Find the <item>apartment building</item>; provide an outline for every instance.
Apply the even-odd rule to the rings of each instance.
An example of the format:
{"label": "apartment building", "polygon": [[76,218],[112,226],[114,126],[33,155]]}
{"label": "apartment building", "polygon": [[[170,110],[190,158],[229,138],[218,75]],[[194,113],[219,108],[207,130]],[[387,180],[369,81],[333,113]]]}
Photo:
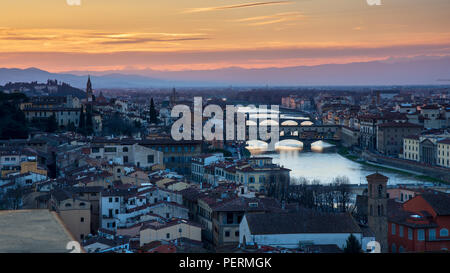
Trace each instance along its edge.
{"label": "apartment building", "polygon": [[123,164],[130,164],[135,166],[139,168],[146,168],[150,169],[155,168],[161,168],[163,164],[164,159],[163,153],[159,151],[154,150],[150,148],[142,146],[136,143],[114,143],[109,144],[93,143],[90,148],[90,152],[89,156],[92,158],[101,159],[105,159],[114,163]]}

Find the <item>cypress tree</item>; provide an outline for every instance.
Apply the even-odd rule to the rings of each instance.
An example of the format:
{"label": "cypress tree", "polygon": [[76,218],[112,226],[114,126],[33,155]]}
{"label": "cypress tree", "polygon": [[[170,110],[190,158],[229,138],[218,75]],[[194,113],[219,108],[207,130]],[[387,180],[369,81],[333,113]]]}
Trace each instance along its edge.
{"label": "cypress tree", "polygon": [[78,132],[84,135],[85,134],[86,124],[86,120],[84,112],[84,107],[82,106],[80,110],[80,116],[79,121]]}
{"label": "cypress tree", "polygon": [[88,135],[92,135],[93,133],[93,122],[92,117],[93,119],[92,112],[92,107],[90,106],[87,107],[86,116],[86,132]]}
{"label": "cypress tree", "polygon": [[157,123],[157,114],[154,103],[153,98],[151,98],[150,107],[150,123]]}
{"label": "cypress tree", "polygon": [[346,246],[344,248],[344,252],[347,253],[360,253],[362,252],[362,248],[360,243],[357,239],[353,234],[352,235],[351,233],[346,242]]}

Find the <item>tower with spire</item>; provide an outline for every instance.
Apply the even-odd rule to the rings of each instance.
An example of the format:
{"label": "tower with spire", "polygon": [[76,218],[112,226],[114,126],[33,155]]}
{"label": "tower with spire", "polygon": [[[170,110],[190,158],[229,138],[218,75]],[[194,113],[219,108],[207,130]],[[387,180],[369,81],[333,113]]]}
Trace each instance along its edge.
{"label": "tower with spire", "polygon": [[93,100],[93,93],[92,86],[90,78],[90,74],[88,77],[88,78],[86,90],[86,96],[87,102],[92,102]]}
{"label": "tower with spire", "polygon": [[176,104],[177,99],[176,96],[177,96],[175,88],[173,88],[172,91],[172,93],[170,97],[170,107],[172,107],[173,108]]}

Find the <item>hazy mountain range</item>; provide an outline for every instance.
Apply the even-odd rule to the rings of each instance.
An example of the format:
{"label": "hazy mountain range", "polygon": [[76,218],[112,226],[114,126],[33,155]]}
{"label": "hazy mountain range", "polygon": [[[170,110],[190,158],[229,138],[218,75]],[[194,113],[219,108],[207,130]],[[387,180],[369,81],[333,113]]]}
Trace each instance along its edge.
{"label": "hazy mountain range", "polygon": [[56,79],[70,84],[75,87],[84,88],[86,83],[87,75],[91,75],[94,88],[139,88],[185,86],[265,86],[322,85],[450,85],[450,57],[423,57],[408,59],[392,59],[384,61],[377,61],[342,64],[328,64],[313,66],[301,66],[282,68],[249,69],[233,67],[221,69],[209,70],[162,71],[152,70],[129,70],[96,72],[86,71],[73,71],[65,73],[52,73],[35,68],[21,69],[12,69],[0,68],[0,85],[10,82],[28,82],[32,81],[45,82],[49,79]]}

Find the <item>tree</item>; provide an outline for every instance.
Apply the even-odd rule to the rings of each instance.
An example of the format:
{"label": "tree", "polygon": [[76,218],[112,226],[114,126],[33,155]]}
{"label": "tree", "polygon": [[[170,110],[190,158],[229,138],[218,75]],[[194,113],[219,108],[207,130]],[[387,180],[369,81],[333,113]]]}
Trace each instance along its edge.
{"label": "tree", "polygon": [[58,129],[58,125],[55,114],[52,115],[52,116],[47,119],[46,130],[46,132],[52,133],[56,131]]}
{"label": "tree", "polygon": [[114,114],[110,115],[104,116],[102,121],[103,125],[103,129],[102,133],[104,136],[119,135],[124,135],[131,136],[146,128],[139,128],[135,126],[135,122],[123,118],[120,113],[116,112]]}
{"label": "tree", "polygon": [[88,135],[92,135],[94,131],[93,121],[92,108],[91,106],[87,106],[86,111],[86,134]]}
{"label": "tree", "polygon": [[28,136],[28,131],[27,122],[24,113],[19,109],[18,105],[22,102],[27,100],[27,97],[24,95],[19,93],[9,94],[5,94],[2,92],[0,92],[0,117],[1,115],[0,124],[0,139],[10,139],[19,138],[26,139]]}
{"label": "tree", "polygon": [[79,124],[78,128],[78,132],[84,135],[85,133],[86,135],[86,120],[84,112],[84,107],[82,106],[80,110]]}
{"label": "tree", "polygon": [[348,205],[350,202],[351,193],[350,184],[348,177],[344,176],[339,176],[335,178],[334,177],[333,183],[336,188],[336,192],[337,202],[341,212],[346,212],[348,208]]}
{"label": "tree", "polygon": [[22,186],[18,185],[15,186],[7,190],[4,194],[0,196],[0,209],[15,210],[21,209],[20,208],[24,194],[24,190]]}
{"label": "tree", "polygon": [[357,239],[353,234],[350,234],[350,235],[346,241],[346,244],[344,248],[344,252],[347,253],[360,253],[362,252],[362,248],[360,243]]}
{"label": "tree", "polygon": [[73,122],[69,122],[68,127],[67,125],[67,130],[73,132],[77,131],[76,130],[75,124]]}
{"label": "tree", "polygon": [[152,123],[156,124],[158,120],[157,115],[157,111],[156,111],[154,103],[153,98],[151,98],[150,107],[150,123]]}

